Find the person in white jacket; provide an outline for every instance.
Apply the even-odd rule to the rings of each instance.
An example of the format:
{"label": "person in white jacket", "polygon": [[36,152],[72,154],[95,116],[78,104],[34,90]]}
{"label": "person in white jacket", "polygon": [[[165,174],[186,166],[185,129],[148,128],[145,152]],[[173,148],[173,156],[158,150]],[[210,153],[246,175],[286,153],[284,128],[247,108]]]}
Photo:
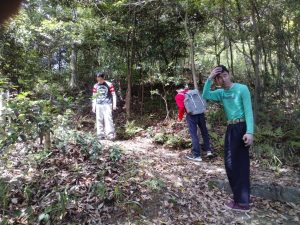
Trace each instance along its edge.
{"label": "person in white jacket", "polygon": [[115,130],[112,115],[112,110],[116,110],[116,96],[115,89],[112,83],[105,80],[105,73],[101,72],[97,72],[96,75],[97,83],[93,86],[92,109],[93,112],[96,113],[96,121],[97,135],[101,140],[106,138],[111,140],[115,138]]}

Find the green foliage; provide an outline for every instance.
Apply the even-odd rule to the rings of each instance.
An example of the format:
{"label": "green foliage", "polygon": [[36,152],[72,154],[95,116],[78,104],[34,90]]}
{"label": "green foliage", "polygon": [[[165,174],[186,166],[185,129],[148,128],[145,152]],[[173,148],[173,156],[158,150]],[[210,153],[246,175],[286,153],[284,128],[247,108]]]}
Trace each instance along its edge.
{"label": "green foliage", "polygon": [[158,144],[162,144],[160,145],[164,144],[167,140],[167,136],[163,133],[156,133],[154,137],[154,142]]}
{"label": "green foliage", "polygon": [[56,147],[62,150],[63,152],[67,153],[69,149],[68,146],[71,145],[75,145],[79,147],[81,153],[84,157],[94,159],[99,155],[102,153],[102,148],[103,148],[101,144],[98,140],[96,135],[94,134],[79,131],[73,130],[69,130],[64,132],[62,131],[55,131],[55,136],[54,136],[56,144]]}
{"label": "green foliage", "polygon": [[175,134],[162,133],[158,133],[154,135],[154,142],[158,144],[160,144],[170,148],[177,149],[184,149],[189,148],[191,147],[191,143],[190,139],[187,139],[182,136],[183,135]]}
{"label": "green foliage", "polygon": [[133,137],[135,135],[139,132],[143,130],[143,128],[139,127],[134,120],[132,121],[127,121],[125,125],[125,132],[129,137]]}
{"label": "green foliage", "polygon": [[120,160],[122,155],[121,149],[120,146],[116,145],[112,145],[114,146],[111,146],[109,150],[110,150],[110,154],[109,156],[111,160],[115,162]]}
{"label": "green foliage", "polygon": [[0,179],[0,212],[2,208],[2,210],[6,210],[8,206],[9,200],[9,185],[4,180]]}
{"label": "green foliage", "polygon": [[210,103],[208,107],[208,112],[206,114],[207,119],[209,122],[213,127],[222,125],[226,125],[226,116],[224,110],[220,108],[221,107],[213,103]]}
{"label": "green foliage", "polygon": [[132,138],[137,134],[142,131],[143,131],[143,127],[142,129],[139,125],[138,126],[135,120],[131,120],[133,121],[127,121],[125,125],[117,128],[117,134],[118,138],[123,139],[128,139]]}
{"label": "green foliage", "polygon": [[65,215],[67,211],[67,207],[69,203],[69,197],[66,189],[62,192],[55,192],[56,196],[56,198],[54,202],[49,206],[45,209],[43,213],[39,215],[38,220],[39,218],[39,222],[43,221],[47,223],[49,220],[50,222],[50,218],[54,220],[54,219],[58,219],[61,220]]}
{"label": "green foliage", "polygon": [[103,199],[107,197],[107,188],[104,182],[96,182],[92,185],[91,189],[94,194],[102,198]]}
{"label": "green foliage", "polygon": [[123,199],[124,195],[124,194],[120,186],[118,185],[117,184],[114,188],[113,193],[114,198],[118,201],[121,201]]}
{"label": "green foliage", "polygon": [[35,153],[32,155],[34,159],[38,164],[42,163],[42,161],[46,159],[51,155],[52,155],[53,152],[48,150],[40,150],[42,151],[37,151],[39,152]]}
{"label": "green foliage", "polygon": [[25,185],[24,189],[23,190],[23,195],[28,203],[29,202],[30,202],[36,191],[34,187],[32,187],[29,185]]}
{"label": "green foliage", "polygon": [[186,139],[180,135],[174,134],[168,134],[170,135],[166,135],[166,139],[165,146],[172,148],[179,149],[183,149],[191,147],[191,141]]}
{"label": "green foliage", "polygon": [[10,99],[8,103],[8,108],[12,113],[8,114],[9,119],[10,123],[7,123],[4,128],[6,132],[4,135],[2,133],[0,144],[3,145],[6,143],[15,143],[18,139],[21,140],[35,139],[45,132],[51,130],[52,126],[53,126],[51,118],[52,118],[53,108],[49,100],[31,100],[30,98],[31,92],[22,92],[15,97]]}
{"label": "green foliage", "polygon": [[154,179],[150,179],[142,182],[142,184],[146,186],[148,188],[153,191],[160,191],[163,187],[164,189],[165,185],[164,181],[158,178],[152,178]]}
{"label": "green foliage", "polygon": [[223,152],[224,144],[224,137],[213,131],[209,131],[209,135],[212,141],[214,148],[214,149],[218,149],[222,151],[220,152]]}
{"label": "green foliage", "polygon": [[53,134],[53,140],[57,148],[61,150],[65,153],[68,153],[70,149],[69,146],[76,146],[80,149],[80,153],[86,158],[96,159],[96,157],[102,153],[103,146],[101,144],[98,140],[96,134],[89,132],[79,131],[75,129],[75,125],[73,119],[74,114],[72,110],[67,110],[63,115],[59,115],[54,121]]}
{"label": "green foliage", "polygon": [[298,136],[294,135],[293,136],[293,132],[297,133],[297,130],[290,130],[287,132],[283,131],[282,126],[275,129],[269,125],[264,125],[266,126],[257,127],[255,135],[255,140],[254,151],[258,158],[267,158],[267,166],[272,167],[279,167],[283,165],[283,163],[288,161],[298,163],[300,158],[299,153],[300,140]]}

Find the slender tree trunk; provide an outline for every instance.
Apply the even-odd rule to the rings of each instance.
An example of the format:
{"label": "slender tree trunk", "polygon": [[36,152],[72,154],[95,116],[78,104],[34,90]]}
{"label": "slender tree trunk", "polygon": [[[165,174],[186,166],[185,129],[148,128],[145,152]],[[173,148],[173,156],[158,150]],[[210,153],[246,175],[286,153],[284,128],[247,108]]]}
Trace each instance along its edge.
{"label": "slender tree trunk", "polygon": [[194,60],[195,53],[194,46],[195,48],[194,43],[194,37],[192,37],[191,42],[190,53],[191,51],[190,55],[191,59],[191,67],[193,79],[194,87],[194,89],[198,89],[198,82],[196,74],[195,63],[195,58]]}
{"label": "slender tree trunk", "polygon": [[214,46],[216,58],[217,64],[218,66],[220,63],[220,54],[218,52],[218,42],[215,32],[214,33]]}
{"label": "slender tree trunk", "polygon": [[144,74],[142,70],[141,72],[141,115],[145,114],[144,113]]}
{"label": "slender tree trunk", "polygon": [[71,58],[70,62],[71,76],[69,85],[71,89],[73,89],[77,87],[77,48],[75,43],[73,43],[72,46]]}
{"label": "slender tree trunk", "polygon": [[233,57],[233,55],[232,42],[233,41],[229,40],[229,45],[230,53],[231,71],[232,76],[234,77],[234,61],[232,60],[234,60]]}
{"label": "slender tree trunk", "polygon": [[[238,18],[238,24],[240,37],[242,45],[242,54],[243,54],[246,67],[247,74],[250,79],[251,75],[251,74],[249,66],[249,59],[251,60],[250,56],[247,53],[245,47],[245,40],[246,40],[245,36],[246,36],[241,24],[242,22],[240,18]],[[238,11],[239,15],[243,15],[242,12],[243,14],[239,0],[236,0],[236,4]]]}
{"label": "slender tree trunk", "polygon": [[190,51],[189,49],[190,55],[189,53],[190,57],[191,68],[193,80],[194,85],[194,89],[198,89],[198,84],[197,79],[195,66],[195,62],[194,58],[195,52],[194,47],[195,49],[194,42],[194,35],[189,32],[188,25],[188,15],[186,11],[185,16],[185,22],[184,24],[186,33],[188,38],[189,44]]}
{"label": "slender tree trunk", "polygon": [[51,139],[50,130],[46,130],[44,133],[45,142],[44,143],[44,149],[47,150],[51,149]]}
{"label": "slender tree trunk", "polygon": [[3,134],[4,132],[4,128],[6,124],[4,112],[4,95],[6,95],[2,92],[0,92],[0,136],[2,132],[2,127],[3,129]]}
{"label": "slender tree trunk", "polygon": [[131,114],[131,106],[132,88],[132,78],[134,59],[134,44],[135,34],[135,30],[132,31],[131,41],[130,52],[128,50],[128,67],[127,80],[127,84],[126,101],[126,105],[125,103],[126,109],[126,114],[128,119],[130,118]]}
{"label": "slender tree trunk", "polygon": [[162,99],[164,100],[166,111],[166,115],[165,120],[167,120],[171,117],[169,116],[170,114],[168,104],[167,97],[167,93],[165,89],[165,87],[166,86],[162,85],[163,89],[163,95],[161,95]]}
{"label": "slender tree trunk", "polygon": [[274,76],[275,76],[275,70],[274,65],[272,59],[272,51],[269,51],[268,54],[268,62],[270,66],[271,70],[271,75]]}
{"label": "slender tree trunk", "polygon": [[251,9],[252,17],[254,32],[254,58],[253,65],[255,77],[255,83],[254,102],[254,118],[256,122],[258,110],[258,104],[260,97],[260,67],[259,69],[260,61],[260,51],[261,51],[260,47],[259,36],[259,32],[258,28],[257,19],[255,15],[255,4],[254,0],[251,0],[252,6],[252,11]]}
{"label": "slender tree trunk", "polygon": [[[131,60],[130,51],[131,47],[128,46],[127,51],[127,87],[125,99],[125,104],[126,114],[129,119],[130,114],[130,110],[131,94]],[[128,34],[128,41],[130,37],[130,34]]]}

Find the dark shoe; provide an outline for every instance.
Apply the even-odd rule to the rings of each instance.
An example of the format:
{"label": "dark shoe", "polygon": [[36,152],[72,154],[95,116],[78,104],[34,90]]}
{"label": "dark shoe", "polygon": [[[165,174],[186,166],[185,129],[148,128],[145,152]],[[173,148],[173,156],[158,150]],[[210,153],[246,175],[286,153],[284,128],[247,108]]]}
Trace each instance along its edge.
{"label": "dark shoe", "polygon": [[248,206],[243,206],[239,204],[234,202],[235,201],[231,201],[231,202],[225,204],[225,207],[228,209],[235,211],[244,212],[248,212],[250,211],[250,207]]}
{"label": "dark shoe", "polygon": [[200,162],[202,161],[202,158],[199,156],[197,157],[191,154],[192,155],[187,155],[186,158],[193,161]]}

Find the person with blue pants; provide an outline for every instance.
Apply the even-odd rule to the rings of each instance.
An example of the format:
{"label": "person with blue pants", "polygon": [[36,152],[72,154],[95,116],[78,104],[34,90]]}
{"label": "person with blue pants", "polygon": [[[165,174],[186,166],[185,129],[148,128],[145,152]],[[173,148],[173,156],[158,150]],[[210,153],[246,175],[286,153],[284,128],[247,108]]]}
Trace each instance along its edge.
{"label": "person with blue pants", "polygon": [[[192,153],[186,156],[186,158],[190,160],[199,162],[203,160],[202,159],[200,153],[200,147],[199,138],[197,133],[197,129],[199,126],[201,133],[201,135],[203,139],[204,147],[207,156],[212,156],[212,153],[210,145],[210,141],[204,113],[193,115],[187,113],[186,116],[186,120],[188,125],[189,131],[192,141]],[[178,107],[178,121],[182,121],[183,117],[186,112],[185,105],[184,107],[184,102],[185,96],[189,90],[182,85],[178,85],[177,88],[177,95],[175,96],[175,100]]]}

